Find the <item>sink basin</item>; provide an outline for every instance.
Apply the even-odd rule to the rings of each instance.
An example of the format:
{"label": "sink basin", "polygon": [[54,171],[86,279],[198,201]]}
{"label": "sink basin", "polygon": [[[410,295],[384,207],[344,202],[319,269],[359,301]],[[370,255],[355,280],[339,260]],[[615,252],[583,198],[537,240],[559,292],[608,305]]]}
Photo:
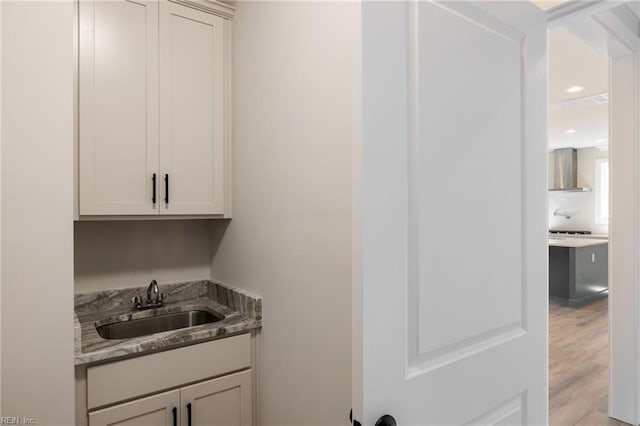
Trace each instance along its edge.
{"label": "sink basin", "polygon": [[124,339],[138,337],[166,331],[180,329],[219,321],[225,318],[223,315],[203,310],[192,310],[160,315],[144,318],[134,319],[96,326],[96,330],[100,336],[105,339]]}

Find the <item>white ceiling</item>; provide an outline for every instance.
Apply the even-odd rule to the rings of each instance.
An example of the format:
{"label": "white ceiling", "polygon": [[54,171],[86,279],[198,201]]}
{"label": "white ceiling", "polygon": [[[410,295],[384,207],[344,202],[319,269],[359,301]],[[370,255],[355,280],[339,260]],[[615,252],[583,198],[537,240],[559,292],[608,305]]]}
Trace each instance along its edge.
{"label": "white ceiling", "polygon": [[533,3],[540,8],[544,10],[546,10],[556,6],[570,0],[529,0]]}
{"label": "white ceiling", "polygon": [[[598,104],[589,101],[591,96],[608,92],[608,58],[597,52],[565,28],[560,27],[549,30],[549,84],[548,88],[549,104],[549,144],[552,149],[567,147],[581,148],[608,145],[608,103]],[[565,91],[571,86],[581,86],[585,88],[582,92],[572,94]],[[567,130],[575,130],[575,133],[567,134]],[[571,100],[583,98],[577,101]]]}
{"label": "white ceiling", "polygon": [[[590,47],[570,31],[563,27],[557,27],[548,31],[549,65],[549,102],[551,103],[608,92],[608,58]],[[581,92],[572,94],[565,91],[570,86],[583,86],[585,90]]]}
{"label": "white ceiling", "polygon": [[[608,92],[608,58],[592,48],[566,28],[558,27],[548,31],[549,64],[548,85],[549,109],[549,122],[548,127],[549,145],[551,149],[568,147],[581,148],[608,145],[608,104],[595,104],[588,101],[588,97]],[[568,0],[531,0],[534,4],[545,10],[563,3]],[[566,89],[573,86],[583,86],[584,90],[575,94],[567,93]],[[575,130],[575,133],[566,134],[567,130]],[[583,101],[571,101],[585,97]]]}

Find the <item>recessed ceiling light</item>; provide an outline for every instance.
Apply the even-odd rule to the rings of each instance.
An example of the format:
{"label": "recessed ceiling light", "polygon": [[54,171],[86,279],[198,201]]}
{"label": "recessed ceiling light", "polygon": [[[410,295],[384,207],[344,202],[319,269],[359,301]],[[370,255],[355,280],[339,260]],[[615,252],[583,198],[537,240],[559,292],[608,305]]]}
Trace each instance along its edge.
{"label": "recessed ceiling light", "polygon": [[566,89],[567,94],[568,93],[576,93],[580,92],[584,90],[584,87],[580,86],[573,86]]}
{"label": "recessed ceiling light", "polygon": [[576,133],[576,130],[574,129],[568,129],[570,130],[566,130],[565,133],[567,134],[571,134]]}

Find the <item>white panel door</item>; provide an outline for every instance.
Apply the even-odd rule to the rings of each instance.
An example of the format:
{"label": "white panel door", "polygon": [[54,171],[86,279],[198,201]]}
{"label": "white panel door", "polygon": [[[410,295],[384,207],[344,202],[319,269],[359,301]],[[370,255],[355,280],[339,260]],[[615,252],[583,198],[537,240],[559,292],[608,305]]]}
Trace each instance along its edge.
{"label": "white panel door", "polygon": [[183,407],[182,424],[197,426],[252,426],[252,404],[251,371],[247,370],[242,372],[233,374],[182,388],[181,393],[181,406]]}
{"label": "white panel door", "polygon": [[180,415],[179,409],[180,399],[180,390],[174,390],[125,403],[101,410],[94,411],[89,413],[89,426],[175,426],[179,423]]}
{"label": "white panel door", "polygon": [[157,204],[153,203],[154,177],[158,172],[158,1],[109,0],[105,1],[79,1],[79,185],[80,215],[125,215],[158,214]]}
{"label": "white panel door", "polygon": [[546,89],[546,25],[543,13],[529,2],[364,2],[362,20],[363,29],[362,260],[362,406],[355,407],[356,419],[372,426],[384,413],[394,416],[399,425],[542,425],[547,423],[547,360]]}
{"label": "white panel door", "polygon": [[160,214],[224,214],[224,208],[224,54],[225,20],[217,16],[168,2],[160,2],[160,113],[161,119],[160,150],[163,196]]}

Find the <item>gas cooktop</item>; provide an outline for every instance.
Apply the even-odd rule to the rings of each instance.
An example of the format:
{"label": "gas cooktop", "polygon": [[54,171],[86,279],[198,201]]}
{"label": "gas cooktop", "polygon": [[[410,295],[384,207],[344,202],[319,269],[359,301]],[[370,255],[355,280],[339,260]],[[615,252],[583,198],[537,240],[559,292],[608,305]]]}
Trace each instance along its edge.
{"label": "gas cooktop", "polygon": [[549,230],[550,235],[551,234],[558,235],[590,235],[592,231],[584,230]]}

